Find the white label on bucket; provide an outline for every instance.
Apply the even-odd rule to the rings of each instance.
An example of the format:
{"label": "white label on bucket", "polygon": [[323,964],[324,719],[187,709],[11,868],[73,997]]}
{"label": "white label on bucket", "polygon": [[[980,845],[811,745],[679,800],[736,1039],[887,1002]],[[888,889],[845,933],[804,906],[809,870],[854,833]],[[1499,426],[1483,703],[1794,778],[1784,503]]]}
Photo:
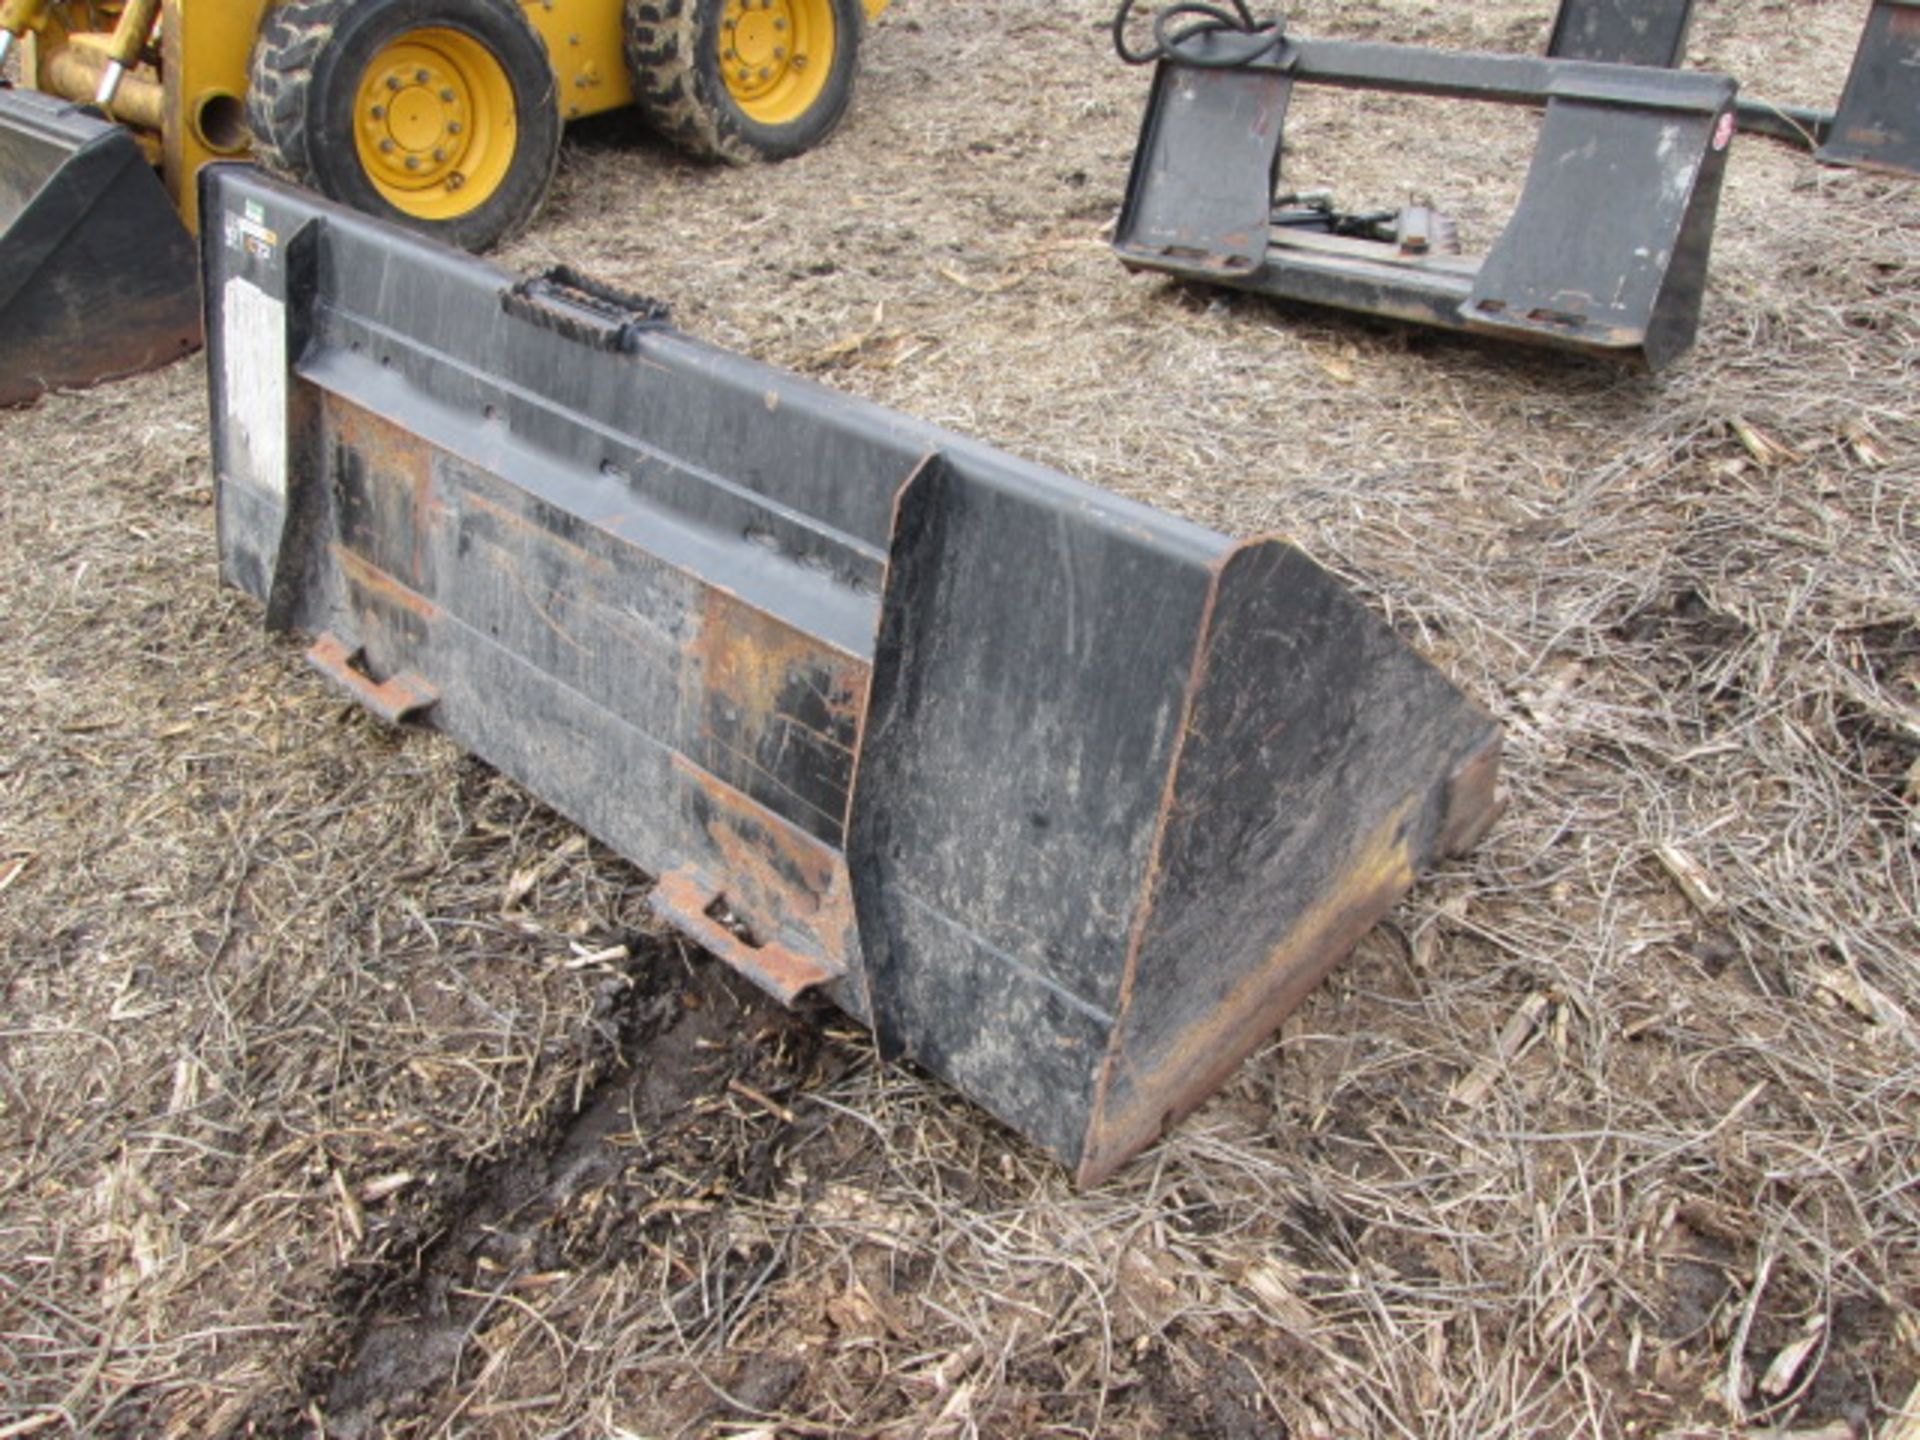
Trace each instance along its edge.
{"label": "white label on bucket", "polygon": [[284,500],[287,488],[286,307],[250,281],[238,276],[228,279],[224,292],[223,362],[229,442],[223,457],[226,476]]}
{"label": "white label on bucket", "polygon": [[248,201],[248,214],[228,213],[225,218],[224,234],[227,247],[235,252],[248,254],[263,263],[271,263],[279,240],[277,233],[265,224],[261,208],[257,202]]}

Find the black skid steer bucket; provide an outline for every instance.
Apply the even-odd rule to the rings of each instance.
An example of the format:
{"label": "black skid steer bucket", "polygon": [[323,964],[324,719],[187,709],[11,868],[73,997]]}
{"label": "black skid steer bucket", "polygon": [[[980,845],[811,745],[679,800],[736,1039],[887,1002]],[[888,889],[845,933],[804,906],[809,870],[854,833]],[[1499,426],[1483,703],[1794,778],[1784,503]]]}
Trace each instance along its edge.
{"label": "black skid steer bucket", "polygon": [[312,637],[309,661],[377,715],[443,730],[658,878],[652,904],[670,924],[787,1004],[818,991],[872,1028],[885,1055],[916,1059],[1055,1155],[1088,1184],[1107,1174],[1207,1096],[1436,858],[1468,846],[1494,817],[1498,729],[1308,556],[1279,538],[1236,542],[952,434],[676,334],[655,306],[559,271],[530,281],[237,167],[210,168],[201,198],[222,574],[263,602],[268,625]]}
{"label": "black skid steer bucket", "polygon": [[90,384],[166,364],[197,348],[202,333],[194,245],[156,174],[130,132],[87,109],[35,91],[0,87],[0,405],[20,404],[49,389]]}

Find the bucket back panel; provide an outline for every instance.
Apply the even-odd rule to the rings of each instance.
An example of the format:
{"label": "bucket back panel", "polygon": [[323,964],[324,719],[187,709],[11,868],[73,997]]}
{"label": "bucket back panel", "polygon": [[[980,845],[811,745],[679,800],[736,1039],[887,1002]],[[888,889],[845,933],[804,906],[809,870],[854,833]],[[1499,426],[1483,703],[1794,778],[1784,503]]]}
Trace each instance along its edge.
{"label": "bucket back panel", "polygon": [[799,377],[685,345],[648,346],[648,338],[672,335],[653,321],[626,334],[619,359],[595,365],[562,306],[508,305],[511,278],[489,266],[497,285],[465,283],[457,252],[396,255],[379,247],[354,224],[330,222],[318,285],[327,295],[352,298],[328,307],[322,319],[328,360],[362,354],[392,373],[369,383],[368,407],[380,412],[385,391],[438,406],[456,422],[446,446],[491,467],[496,456],[514,456],[569,503],[581,479],[597,473],[625,478],[634,493],[723,530],[767,530],[788,558],[859,577],[874,591],[890,525],[892,496],[918,459],[917,437],[876,408],[830,392],[801,397]]}
{"label": "bucket back panel", "polygon": [[[391,577],[558,682],[653,734],[705,770],[833,847],[842,843],[855,735],[865,692],[866,663],[722,590],[665,557],[678,517],[619,493],[626,481],[598,474],[583,478],[583,488],[607,492],[588,504],[558,505],[459,457],[428,450],[416,435],[337,398],[328,408],[327,450],[343,565]],[[805,570],[789,580],[790,589],[817,591],[807,609],[850,611],[839,628],[872,627],[878,604],[826,576]],[[741,569],[759,548],[740,540]],[[649,545],[625,538],[644,531]]]}
{"label": "bucket back panel", "polygon": [[[606,419],[570,411],[490,362],[524,347],[496,327],[501,292],[490,268],[427,245],[354,251],[358,217],[336,229],[310,221],[315,203],[272,187],[233,205],[210,180],[209,270],[216,340],[212,369],[224,573],[267,601],[274,624],[331,637],[367,682],[418,675],[437,698],[421,717],[484,756],[626,855],[727,915],[744,952],[776,946],[816,959],[815,974],[857,970],[858,948],[840,845],[877,602],[878,557],[838,531],[614,426],[632,396],[602,385]],[[647,388],[674,367],[645,357],[608,357],[562,342],[555,358]],[[839,474],[883,463],[904,476],[915,458],[872,429],[855,435]],[[751,394],[763,429],[770,412],[756,367],[739,361],[729,394]],[[235,214],[255,231],[253,249],[217,238]],[[847,1010],[864,1014],[863,990],[834,986]],[[464,316],[479,334],[464,347],[447,317]],[[426,302],[396,319],[396,295]]]}
{"label": "bucket back panel", "polygon": [[[683,871],[749,935],[848,970],[859,955],[839,841],[866,664],[724,595],[638,546],[618,540],[358,407],[338,393],[316,388],[320,415],[314,467],[294,489],[324,495],[323,515],[310,541],[322,555],[284,618],[292,629],[339,636],[368,676],[427,675],[437,698],[426,718],[654,874]],[[823,732],[817,698],[836,693],[847,707],[840,738]],[[838,998],[853,1014],[865,1013],[857,987]],[[730,657],[749,656],[754,673],[742,679]]]}

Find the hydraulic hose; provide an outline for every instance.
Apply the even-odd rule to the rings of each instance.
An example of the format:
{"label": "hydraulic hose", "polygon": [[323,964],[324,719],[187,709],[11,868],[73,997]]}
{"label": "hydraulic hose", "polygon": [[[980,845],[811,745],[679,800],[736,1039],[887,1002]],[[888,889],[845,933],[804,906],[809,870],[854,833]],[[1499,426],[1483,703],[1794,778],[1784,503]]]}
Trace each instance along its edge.
{"label": "hydraulic hose", "polygon": [[1178,0],[1155,11],[1151,24],[1153,45],[1138,50],[1129,45],[1125,31],[1141,0],[1121,0],[1110,28],[1116,52],[1129,65],[1147,65],[1169,57],[1196,68],[1229,69],[1244,67],[1285,46],[1285,20],[1281,16],[1257,19],[1245,0],[1226,0],[1225,5],[1207,0]]}

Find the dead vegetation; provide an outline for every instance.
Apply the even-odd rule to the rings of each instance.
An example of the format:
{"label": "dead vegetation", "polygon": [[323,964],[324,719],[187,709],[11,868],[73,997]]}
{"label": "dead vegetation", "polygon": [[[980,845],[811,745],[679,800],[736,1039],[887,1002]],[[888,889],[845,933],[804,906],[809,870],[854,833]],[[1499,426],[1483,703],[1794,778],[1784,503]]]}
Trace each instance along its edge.
{"label": "dead vegetation", "polygon": [[[1732,165],[1700,347],[1658,380],[1124,276],[1104,249],[1145,85],[1106,51],[1103,3],[901,1],[875,34],[854,123],[827,150],[769,172],[702,169],[612,123],[574,137],[552,211],[508,261],[566,260],[673,302],[684,327],[1228,530],[1297,536],[1496,713],[1509,731],[1508,814],[1472,859],[1431,878],[1212,1104],[1112,1185],[1076,1196],[1051,1166],[942,1087],[879,1065],[849,1024],[773,1013],[646,920],[644,878],[433,737],[385,733],[336,700],[215,576],[200,363],[0,417],[9,474],[0,507],[0,1435],[1133,1436],[1910,1436],[1920,1364],[1920,265],[1920,190],[1743,141]],[[1333,176],[1356,201],[1430,194],[1482,242],[1527,153],[1525,117],[1352,99],[1303,106],[1295,174]],[[1693,48],[1784,100],[1831,101],[1863,7],[1827,1],[1704,6]],[[1550,5],[1301,4],[1301,29],[1535,48]]]}

